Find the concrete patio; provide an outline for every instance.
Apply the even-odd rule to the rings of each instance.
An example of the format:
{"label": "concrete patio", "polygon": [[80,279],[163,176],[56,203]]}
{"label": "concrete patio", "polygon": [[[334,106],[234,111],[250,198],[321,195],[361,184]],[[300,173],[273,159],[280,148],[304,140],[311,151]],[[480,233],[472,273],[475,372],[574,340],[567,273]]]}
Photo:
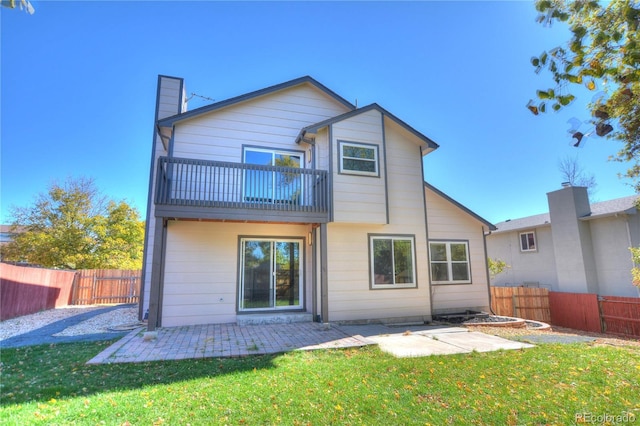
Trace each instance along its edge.
{"label": "concrete patio", "polygon": [[308,322],[302,323],[251,325],[223,324],[159,328],[154,339],[145,338],[145,328],[134,330],[89,361],[88,364],[100,364],[190,359],[214,357],[232,357],[289,352],[289,351],[357,347],[376,344],[384,351],[398,357],[424,356],[527,348],[533,346],[525,343],[516,342],[458,327],[448,327],[428,325],[416,326],[387,326],[379,324],[361,325],[326,326],[319,323]]}

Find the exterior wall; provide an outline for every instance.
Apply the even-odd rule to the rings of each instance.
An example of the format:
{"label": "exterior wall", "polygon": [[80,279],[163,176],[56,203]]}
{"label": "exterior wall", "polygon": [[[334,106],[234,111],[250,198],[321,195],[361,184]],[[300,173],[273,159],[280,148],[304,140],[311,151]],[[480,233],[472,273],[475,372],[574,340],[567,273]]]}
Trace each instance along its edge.
{"label": "exterior wall", "polygon": [[[235,322],[238,296],[239,236],[290,237],[306,238],[311,229],[308,225],[243,224],[216,222],[169,221],[167,232],[167,248],[164,271],[164,286],[162,310],[162,326],[166,327],[197,324],[224,323]],[[311,300],[312,278],[312,250],[305,239],[304,264],[304,281],[305,304],[308,311],[312,310]]]}
{"label": "exterior wall", "polygon": [[[538,282],[540,286],[558,291],[554,250],[550,226],[532,229],[524,229],[519,231],[495,233],[487,236],[487,251],[490,258],[503,260],[509,267],[491,281],[493,286],[520,286],[527,282]],[[521,232],[531,232],[535,232],[537,250],[532,252],[521,252],[519,236]]]}
{"label": "exterior wall", "polygon": [[[386,164],[389,171],[387,175],[389,216],[389,224],[363,224],[367,221],[386,222],[386,203],[384,199],[384,186],[378,188],[379,201],[365,208],[377,210],[369,215],[360,204],[353,204],[354,216],[347,216],[346,203],[336,207],[336,222],[328,224],[329,321],[370,320],[386,319],[390,321],[417,318],[429,321],[431,316],[424,200],[421,195],[423,183],[420,148],[396,126],[385,120]],[[410,235],[415,237],[415,249],[417,288],[381,289],[371,289],[369,246],[369,234]],[[376,112],[361,118],[367,120],[374,126],[382,123],[380,114]],[[353,176],[358,179],[375,180],[377,185],[384,185],[384,179]],[[339,223],[338,216],[343,222],[356,221],[358,217],[365,217],[360,224]],[[353,140],[370,143],[375,139],[375,133],[367,139]],[[337,176],[334,191],[338,190],[340,180]],[[356,198],[360,196],[356,191],[349,196]],[[334,128],[334,141],[343,136],[337,136]],[[381,145],[380,152],[381,156],[385,153]],[[357,136],[351,133],[349,141]],[[338,197],[336,203],[346,199]]]}
{"label": "exterior wall", "polygon": [[[163,144],[161,137],[154,132],[155,139],[150,168],[152,174],[150,181],[150,193],[147,208],[146,232],[145,237],[143,288],[141,311],[143,315],[147,310],[149,306],[150,291],[151,285],[151,267],[153,254],[154,238],[154,230],[156,225],[155,210],[155,205],[153,201],[153,196],[155,188],[155,166],[159,157],[167,154],[166,148]],[[160,76],[158,82],[158,88],[156,110],[156,120],[175,115],[186,110],[186,105],[182,104],[183,100],[184,89],[183,80],[179,78]]]}
{"label": "exterior wall", "polygon": [[[483,224],[473,218],[431,190],[425,187],[425,194],[427,209],[427,217],[429,240],[461,240],[468,241],[472,284],[447,284],[431,285],[431,295],[433,299],[433,314],[458,312],[466,309],[488,311],[490,306],[485,249],[484,248],[484,233]],[[426,256],[422,259],[428,265],[430,259]]]}
{"label": "exterior wall", "polygon": [[[387,216],[385,180],[386,171],[385,164],[385,148],[382,123],[382,114],[378,111],[372,110],[342,121],[332,126],[333,180],[333,221],[340,222],[383,224],[387,223]],[[340,154],[338,141],[357,142],[378,146],[378,160],[379,176],[365,176],[340,173],[339,160]],[[419,157],[417,147],[414,153],[414,157]]]}
{"label": "exterior wall", "polygon": [[[331,322],[338,321],[396,319],[414,318],[418,317],[424,320],[430,320],[430,301],[427,262],[426,234],[423,227],[410,224],[386,225],[365,225],[330,223],[328,227],[328,269],[329,288],[328,295],[329,318]],[[415,245],[417,288],[381,289],[372,290],[370,282],[369,234],[398,234],[415,236]]]}
{"label": "exterior wall", "polygon": [[[243,146],[285,149],[297,151],[305,151],[305,161],[309,159],[309,148],[305,145],[296,145],[295,140],[301,128],[345,112],[346,108],[319,91],[307,86],[298,86],[238,104],[180,123],[176,126],[173,145],[173,157],[235,162],[241,163]],[[305,164],[305,168],[310,168],[310,164]]]}
{"label": "exterior wall", "polygon": [[637,219],[637,215],[631,216],[619,215],[595,219],[587,221],[590,226],[594,249],[594,254],[597,271],[598,291],[599,295],[609,295],[635,297],[640,297],[638,288],[632,285],[631,269],[633,265],[630,253],[628,249],[631,245],[629,229],[627,225],[627,219]]}

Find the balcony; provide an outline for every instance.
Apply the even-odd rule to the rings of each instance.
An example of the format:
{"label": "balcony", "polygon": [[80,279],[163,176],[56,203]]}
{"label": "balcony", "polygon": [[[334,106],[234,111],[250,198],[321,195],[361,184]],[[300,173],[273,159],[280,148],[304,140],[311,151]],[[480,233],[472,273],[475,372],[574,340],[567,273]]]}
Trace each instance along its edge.
{"label": "balcony", "polygon": [[155,199],[156,209],[156,216],[195,219],[235,220],[269,222],[295,222],[320,223],[328,221],[329,204],[327,171],[278,166],[269,166],[178,158],[160,157],[157,166]]}

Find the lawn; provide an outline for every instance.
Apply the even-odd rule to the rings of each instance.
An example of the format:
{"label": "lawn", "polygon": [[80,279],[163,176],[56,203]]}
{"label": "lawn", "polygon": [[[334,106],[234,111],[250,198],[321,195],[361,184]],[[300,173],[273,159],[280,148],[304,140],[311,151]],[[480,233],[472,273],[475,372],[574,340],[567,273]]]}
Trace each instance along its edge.
{"label": "lawn", "polygon": [[298,425],[354,424],[377,425],[512,424],[568,424],[601,420],[597,424],[625,421],[640,423],[640,349],[582,344],[561,345],[545,344],[527,350],[397,359],[372,347],[353,349],[303,352],[229,359],[209,359],[88,366],[84,363],[105,348],[110,342],[92,342],[2,350],[0,423],[7,425],[41,424],[174,425],[230,424],[235,425],[277,424]]}

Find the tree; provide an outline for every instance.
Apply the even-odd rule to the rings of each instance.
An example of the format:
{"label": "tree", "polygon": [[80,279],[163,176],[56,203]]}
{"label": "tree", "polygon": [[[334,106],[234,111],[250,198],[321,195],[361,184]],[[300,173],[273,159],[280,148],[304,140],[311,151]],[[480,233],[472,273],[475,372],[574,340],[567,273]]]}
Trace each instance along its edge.
{"label": "tree", "polygon": [[597,185],[594,174],[586,174],[586,173],[579,163],[576,157],[568,157],[568,156],[558,161],[558,168],[561,173],[563,181],[567,182],[573,186],[581,186],[586,187],[589,195],[591,196],[595,193]]}
{"label": "tree", "polygon": [[631,271],[632,275],[632,284],[640,288],[640,247],[632,247],[628,249],[631,251],[633,264],[634,264]]}
{"label": "tree", "polygon": [[535,7],[539,13],[537,21],[546,26],[558,21],[567,23],[573,35],[566,46],[555,47],[530,60],[537,73],[545,69],[551,74],[556,86],[550,89],[537,91],[538,103],[531,100],[527,106],[534,114],[550,110],[557,111],[572,103],[576,97],[569,89],[575,93],[581,85],[596,93],[588,107],[592,116],[591,121],[595,128],[586,134],[577,130],[572,134],[577,141],[574,146],[578,146],[583,137],[594,133],[599,136],[606,136],[624,143],[614,160],[632,163],[625,176],[635,180],[636,190],[640,191],[640,86],[640,2],[636,0],[614,0],[610,2],[600,2],[593,0],[536,0]]}
{"label": "tree", "polygon": [[505,269],[510,267],[508,266],[506,262],[500,259],[496,258],[497,259],[489,258],[487,259],[488,263],[488,267],[491,279],[494,279],[498,274],[502,273]]}
{"label": "tree", "polygon": [[17,5],[22,10],[29,14],[35,14],[35,9],[29,0],[1,0],[0,4],[4,7],[15,9]]}
{"label": "tree", "polygon": [[38,195],[30,207],[12,207],[13,227],[24,231],[16,234],[15,238],[2,249],[3,260],[28,262],[46,267],[76,269],[140,269],[142,265],[142,252],[144,233],[144,222],[140,220],[138,211],[123,201],[117,202],[107,199],[100,193],[91,179],[82,178],[75,180],[69,179],[62,185],[55,183],[51,184],[47,193]]}

